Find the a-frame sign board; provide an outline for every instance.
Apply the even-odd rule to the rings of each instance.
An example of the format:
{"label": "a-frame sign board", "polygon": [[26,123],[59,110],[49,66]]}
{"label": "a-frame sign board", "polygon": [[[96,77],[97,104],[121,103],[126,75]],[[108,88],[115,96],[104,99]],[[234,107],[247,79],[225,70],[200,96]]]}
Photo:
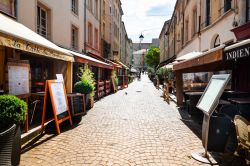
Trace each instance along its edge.
{"label": "a-frame sign board", "polygon": [[44,125],[47,121],[54,120],[55,120],[56,127],[57,131],[57,134],[60,134],[60,127],[59,125],[63,122],[67,120],[69,120],[71,125],[72,125],[72,121],[68,104],[68,100],[66,94],[65,86],[63,82],[62,81],[54,80],[47,80],[46,82],[44,98],[43,110],[42,117],[42,128],[41,133],[44,129]]}

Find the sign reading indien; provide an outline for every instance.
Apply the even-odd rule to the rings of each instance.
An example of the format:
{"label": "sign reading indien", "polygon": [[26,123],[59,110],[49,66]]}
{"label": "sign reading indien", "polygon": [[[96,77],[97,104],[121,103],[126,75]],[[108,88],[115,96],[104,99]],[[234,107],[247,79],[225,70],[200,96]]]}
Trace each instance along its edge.
{"label": "sign reading indien", "polygon": [[250,56],[250,45],[243,45],[245,46],[238,47],[234,49],[227,51],[225,51],[224,55],[224,59],[227,60],[235,60],[241,58]]}

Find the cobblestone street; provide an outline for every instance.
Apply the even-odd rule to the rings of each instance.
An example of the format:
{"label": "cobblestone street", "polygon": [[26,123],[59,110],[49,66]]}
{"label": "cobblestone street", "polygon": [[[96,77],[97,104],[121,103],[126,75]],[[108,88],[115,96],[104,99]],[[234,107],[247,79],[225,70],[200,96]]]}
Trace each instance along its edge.
{"label": "cobblestone street", "polygon": [[95,103],[94,108],[89,111],[78,126],[72,129],[62,132],[58,137],[50,134],[45,134],[41,139],[37,141],[31,149],[26,149],[21,158],[21,165],[68,165],[137,165],[193,165],[202,165],[200,163],[191,158],[191,152],[199,150],[203,148],[200,140],[192,130],[187,119],[185,121],[173,104],[169,105],[161,98],[162,90],[157,90],[149,80],[147,76],[143,75],[141,81],[135,81],[127,88],[105,98]]}

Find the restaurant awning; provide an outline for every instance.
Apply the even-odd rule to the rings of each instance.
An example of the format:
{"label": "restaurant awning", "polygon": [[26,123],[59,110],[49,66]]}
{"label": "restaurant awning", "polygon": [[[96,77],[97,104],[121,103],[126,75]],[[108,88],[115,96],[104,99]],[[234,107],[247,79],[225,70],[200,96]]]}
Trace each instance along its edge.
{"label": "restaurant awning", "polygon": [[73,56],[67,52],[66,52],[55,44],[44,38],[25,26],[17,22],[11,18],[0,13],[0,45],[20,50],[32,53],[41,55],[52,58],[73,62],[74,60]]}
{"label": "restaurant awning", "polygon": [[174,60],[177,61],[181,61],[188,60],[199,56],[203,53],[201,52],[197,52],[193,51],[195,52],[191,52],[179,57]]}
{"label": "restaurant awning", "polygon": [[209,64],[216,62],[222,61],[223,59],[223,49],[225,46],[226,45],[221,45],[221,46],[211,49],[210,50],[205,52],[201,54],[198,54],[198,53],[194,56],[190,58],[173,65],[173,70],[175,71],[188,69],[192,68]]}
{"label": "restaurant awning", "polygon": [[114,69],[114,67],[110,64],[104,62],[89,56],[75,52],[70,50],[65,49],[61,48],[65,51],[66,51],[71,54],[74,55],[75,61],[75,62],[87,64],[98,67],[103,68],[110,69]]}
{"label": "restaurant awning", "polygon": [[160,68],[167,65],[175,60],[176,56],[172,56],[172,57],[160,63],[157,68]]}
{"label": "restaurant awning", "polygon": [[121,65],[116,63],[112,61],[110,61],[108,62],[112,63],[115,68],[122,68],[122,66]]}
{"label": "restaurant awning", "polygon": [[128,69],[129,69],[126,65],[119,61],[116,62],[121,65],[123,68]]}

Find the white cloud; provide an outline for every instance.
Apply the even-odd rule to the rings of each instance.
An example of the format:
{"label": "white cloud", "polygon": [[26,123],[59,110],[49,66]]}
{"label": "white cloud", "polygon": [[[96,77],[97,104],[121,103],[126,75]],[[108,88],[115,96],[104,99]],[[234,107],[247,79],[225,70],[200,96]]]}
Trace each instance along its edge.
{"label": "white cloud", "polygon": [[[176,0],[121,0],[122,2],[122,6],[124,13],[123,17],[128,35],[133,41],[134,42],[139,42],[139,36],[141,32],[142,32],[145,38],[144,38],[143,42],[151,42],[153,37],[154,38],[158,38],[163,25],[166,20],[170,19],[173,11]],[[162,16],[162,11],[160,14],[153,10],[154,8],[158,8],[160,7],[166,7],[166,14],[165,12]],[[148,15],[149,10],[152,15]],[[159,15],[157,16],[151,16],[153,15]]]}

